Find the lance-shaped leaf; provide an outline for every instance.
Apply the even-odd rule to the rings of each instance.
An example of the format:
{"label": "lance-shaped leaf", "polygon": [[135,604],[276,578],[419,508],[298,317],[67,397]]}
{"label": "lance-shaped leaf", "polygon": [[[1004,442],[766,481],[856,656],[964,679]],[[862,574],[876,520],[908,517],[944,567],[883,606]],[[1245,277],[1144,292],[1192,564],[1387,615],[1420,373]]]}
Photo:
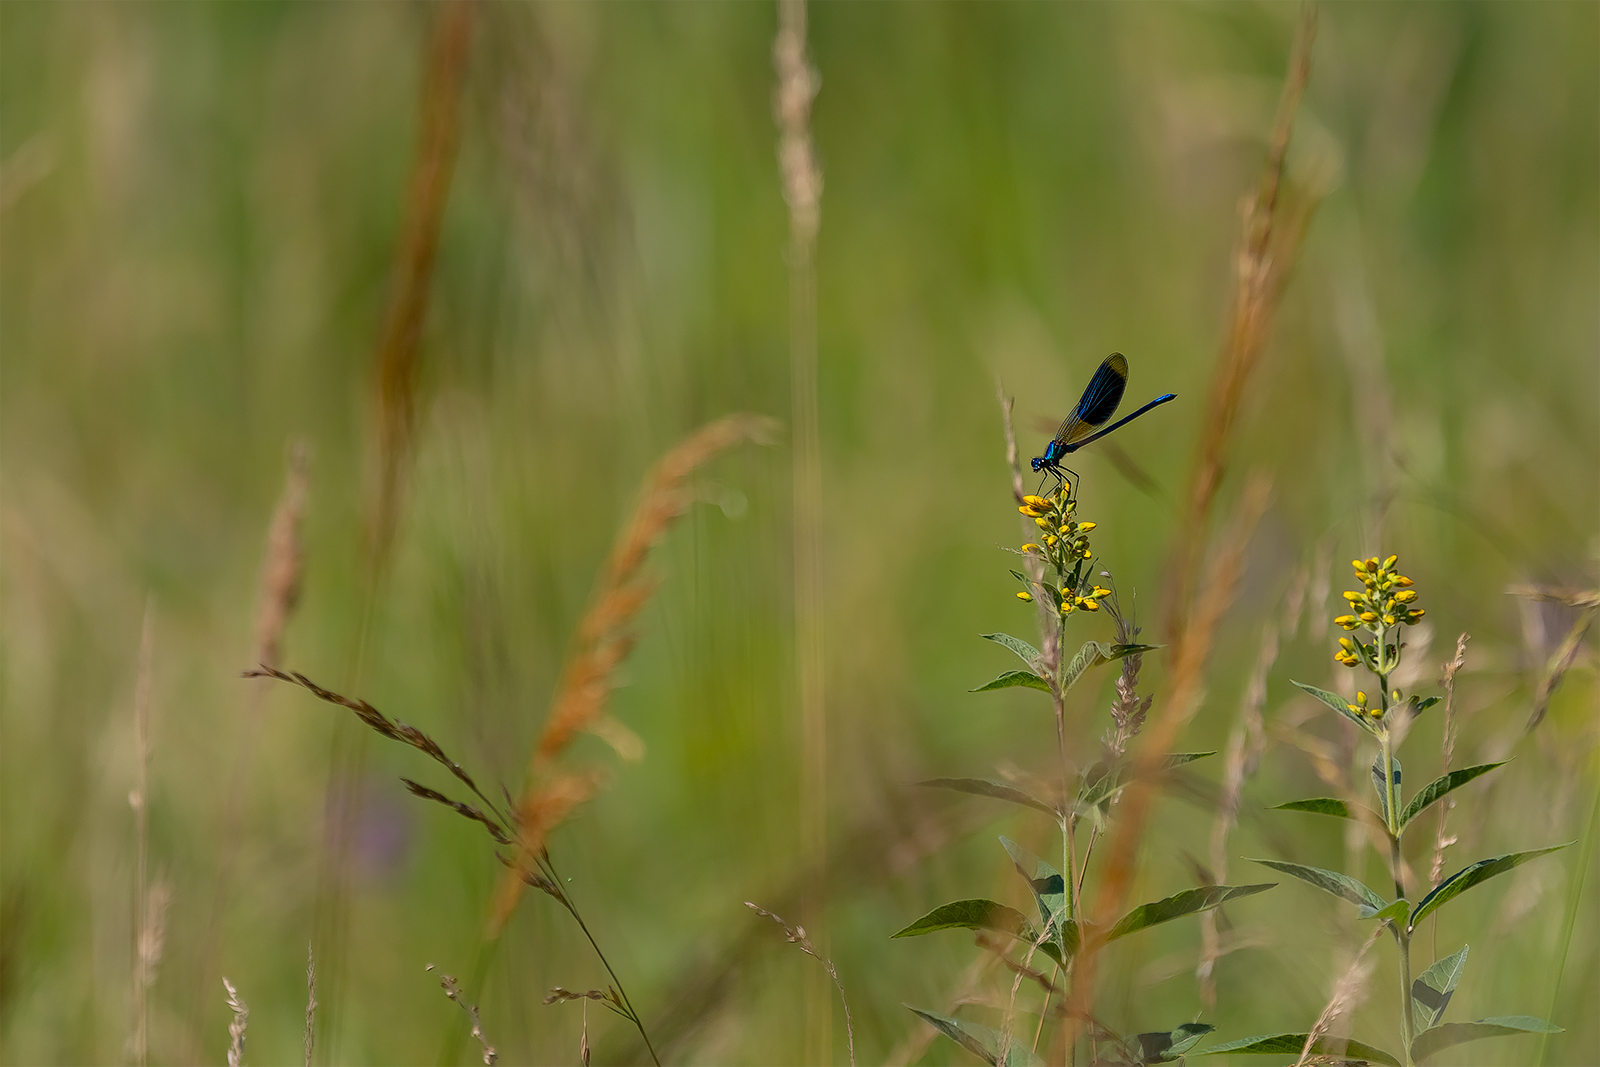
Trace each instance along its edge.
{"label": "lance-shaped leaf", "polygon": [[1496,768],[1509,761],[1474,766],[1453,771],[1433,781],[1415,796],[1405,808],[1400,817],[1399,824],[1402,828],[1430,805],[1455,789]]}
{"label": "lance-shaped leaf", "polygon": [[[1003,1036],[999,1031],[979,1024],[946,1016],[914,1007],[908,1004],[907,1008],[928,1022],[952,1040],[994,1067],[1002,1067],[1000,1048]],[[1027,1040],[1020,1032],[1013,1034],[1005,1056],[1003,1067],[1038,1067],[1042,1062],[1031,1049]]]}
{"label": "lance-shaped leaf", "polygon": [[1085,672],[1095,666],[1133,655],[1155,650],[1163,646],[1136,644],[1112,644],[1090,641],[1083,645],[1064,670],[1061,683],[1063,691],[1069,690]]}
{"label": "lance-shaped leaf", "polygon": [[980,634],[983,638],[999,644],[1014,652],[1036,674],[1043,673],[1044,661],[1043,654],[1028,642],[1005,633]]}
{"label": "lance-shaped leaf", "polygon": [[[1378,810],[1386,826],[1390,824],[1389,795],[1385,785],[1385,777],[1382,767],[1383,755],[1381,751],[1374,759],[1371,769],[1371,776],[1375,792],[1379,800]],[[1398,800],[1401,794],[1402,772],[1400,761],[1391,757],[1391,772],[1394,796]]]}
{"label": "lance-shaped leaf", "polygon": [[1388,903],[1385,899],[1361,882],[1341,873],[1283,861],[1254,859],[1250,861],[1262,864],[1305,881],[1331,894],[1361,906],[1371,909],[1369,915],[1383,910]]}
{"label": "lance-shaped leaf", "polygon": [[1459,951],[1434,963],[1413,982],[1411,991],[1414,1029],[1419,1032],[1438,1025],[1463,972],[1469,946],[1464,945]]}
{"label": "lance-shaped leaf", "polygon": [[1362,819],[1361,808],[1352,809],[1347,802],[1334,798],[1311,798],[1278,805],[1272,810],[1297,811],[1350,819]]}
{"label": "lance-shaped leaf", "polygon": [[1412,1058],[1419,1062],[1446,1048],[1466,1042],[1485,1038],[1523,1034],[1542,1034],[1563,1032],[1562,1028],[1531,1016],[1492,1017],[1472,1022],[1443,1024],[1417,1034],[1412,1043]]}
{"label": "lance-shaped leaf", "polygon": [[1012,908],[994,901],[985,899],[968,899],[955,901],[939,906],[890,937],[897,938],[921,935],[944,929],[960,928],[989,930],[1030,941],[1036,936],[1024,915]]}
{"label": "lance-shaped leaf", "polygon": [[999,840],[1010,856],[1017,870],[1028,882],[1034,894],[1042,922],[1048,936],[1040,948],[1064,966],[1065,959],[1076,952],[1078,945],[1077,924],[1066,917],[1067,901],[1065,881],[1060,872],[1007,837],[1001,836]]}
{"label": "lance-shaped leaf", "polygon": [[1253,895],[1274,887],[1276,883],[1238,886],[1204,886],[1186,890],[1159,901],[1140,905],[1125,915],[1102,937],[1096,939],[1096,945],[1107,943],[1132,933],[1190,914],[1214,908],[1227,901]]}
{"label": "lance-shaped leaf", "polygon": [[1449,876],[1422,899],[1412,911],[1410,925],[1413,930],[1428,915],[1456,896],[1487,880],[1512,869],[1530,860],[1565,847],[1570,843],[1530,851],[1508,854],[1479,861]]}
{"label": "lance-shaped leaf", "polygon": [[1044,801],[1012,785],[987,779],[969,778],[938,778],[917,783],[922,787],[940,788],[975,795],[986,796],[1037,809],[1052,815],[1058,815],[1055,809]]}
{"label": "lance-shaped leaf", "polygon": [[1047,693],[1051,692],[1049,684],[1045,679],[1029,671],[1021,670],[1011,670],[1003,673],[989,682],[968,691],[971,692],[983,692],[1015,687],[1027,687],[1036,689]]}
{"label": "lance-shaped leaf", "polygon": [[[1246,1054],[1300,1055],[1306,1044],[1308,1033],[1282,1033],[1248,1038],[1199,1051],[1198,1055],[1211,1055],[1223,1053]],[[1312,1043],[1310,1050],[1312,1055],[1333,1056],[1361,1059],[1391,1067],[1400,1067],[1399,1061],[1382,1050],[1358,1041],[1323,1037]]]}
{"label": "lance-shaped leaf", "polygon": [[1210,1024],[1187,1023],[1172,1031],[1141,1033],[1130,1038],[1127,1043],[1138,1056],[1140,1066],[1177,1061],[1205,1035],[1216,1028]]}
{"label": "lance-shaped leaf", "polygon": [[1377,735],[1377,727],[1365,717],[1358,715],[1350,709],[1349,702],[1339,695],[1296,681],[1291,681],[1294,685],[1322,702],[1360,727],[1369,734]]}

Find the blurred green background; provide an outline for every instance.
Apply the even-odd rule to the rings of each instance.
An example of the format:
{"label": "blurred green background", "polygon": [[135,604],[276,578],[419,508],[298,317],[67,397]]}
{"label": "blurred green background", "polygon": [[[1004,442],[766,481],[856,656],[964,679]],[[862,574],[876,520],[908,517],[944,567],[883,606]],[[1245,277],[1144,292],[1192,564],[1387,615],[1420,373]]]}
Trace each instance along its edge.
{"label": "blurred green background", "polygon": [[[174,893],[151,1008],[150,1062],[221,1062],[228,1037],[220,974],[250,1002],[249,1061],[298,1063],[331,752],[348,716],[297,691],[249,684],[259,566],[291,439],[312,448],[305,587],[284,662],[426,730],[481,778],[516,787],[596,572],[649,464],[698,424],[732,410],[790,416],[785,218],[772,121],[771,4],[495,3],[477,9],[456,167],[422,344],[417,436],[394,557],[357,667],[375,344],[391,282],[433,8],[421,4],[11,3],[0,5],[0,534],[4,557],[0,1057],[13,1064],[126,1062],[132,1021],[134,693],[142,613],[154,604],[149,865]],[[849,994],[861,1062],[879,1062],[917,1029],[902,1002],[942,1009],[978,952],[960,932],[894,942],[887,935],[938,903],[970,895],[1024,901],[995,834],[1053,848],[1041,816],[905,788],[923,777],[1048,768],[1054,730],[1042,695],[966,691],[1014,664],[979,632],[1033,633],[1006,572],[1019,529],[1004,466],[994,377],[1015,397],[1024,458],[1035,454],[1107,351],[1130,355],[1130,405],[1170,390],[1180,397],[1115,438],[1154,485],[1142,488],[1094,448],[1075,457],[1102,564],[1150,623],[1230,298],[1241,198],[1257,180],[1298,9],[1289,4],[857,4],[813,7],[814,132],[826,180],[818,256],[831,852],[825,942]],[[1223,748],[1260,638],[1298,568],[1309,568],[1311,604],[1268,677],[1266,717],[1340,739],[1287,680],[1339,686],[1328,628],[1352,554],[1399,552],[1433,624],[1416,685],[1428,689],[1461,630],[1474,635],[1458,690],[1459,764],[1516,759],[1462,794],[1451,863],[1582,837],[1597,782],[1593,638],[1534,735],[1523,737],[1534,682],[1575,615],[1506,595],[1518,581],[1593,588],[1599,551],[1600,10],[1591,4],[1329,4],[1288,167],[1296,188],[1324,194],[1241,416],[1222,511],[1253,468],[1276,486],[1181,748]],[[741,906],[792,907],[801,869],[788,442],[731,453],[704,471],[704,498],[654,556],[663,578],[612,709],[648,746],[643,763],[622,765],[591,737],[577,755],[612,768],[610,787],[556,834],[552,850],[633,998],[676,1062],[786,1064],[804,1055],[804,989],[817,966]],[[447,784],[413,752],[363,737],[353,889],[323,985],[319,1063],[434,1063],[461,1020],[424,966],[470,975],[498,865],[476,827],[405,794],[397,774]],[[1439,916],[1438,954],[1474,945],[1450,1019],[1553,1011],[1549,1063],[1595,1062],[1600,938],[1593,874],[1555,995],[1577,848],[1479,888]],[[1288,883],[1226,913],[1249,947],[1218,963],[1217,1038],[1306,1028],[1324,1005],[1339,954],[1365,935],[1344,908]],[[541,997],[606,981],[572,922],[536,893],[526,899],[485,975],[482,1020],[506,1062],[576,1062],[582,1011]],[[1106,956],[1096,1010],[1128,1031],[1171,1028],[1201,1012],[1192,919],[1126,940]],[[1325,791],[1303,754],[1271,741],[1230,845],[1232,881],[1260,881],[1242,855],[1344,866],[1341,827],[1261,807]],[[1134,894],[1146,901],[1191,885],[1207,856],[1212,812],[1175,796],[1157,807]],[[1354,1035],[1393,1048],[1393,946],[1384,943]],[[1113,675],[1074,690],[1076,753],[1095,759]],[[624,1023],[589,1011],[597,1063],[639,1056]],[[1419,724],[1402,756],[1426,782],[1438,760],[1439,720]],[[1534,1041],[1464,1045],[1457,1063],[1533,1062]],[[974,1062],[942,1039],[919,1062]],[[1146,656],[1144,689],[1159,694],[1166,664]],[[1104,617],[1074,621],[1083,638],[1112,636]],[[230,848],[238,866],[225,900],[217,876]]]}

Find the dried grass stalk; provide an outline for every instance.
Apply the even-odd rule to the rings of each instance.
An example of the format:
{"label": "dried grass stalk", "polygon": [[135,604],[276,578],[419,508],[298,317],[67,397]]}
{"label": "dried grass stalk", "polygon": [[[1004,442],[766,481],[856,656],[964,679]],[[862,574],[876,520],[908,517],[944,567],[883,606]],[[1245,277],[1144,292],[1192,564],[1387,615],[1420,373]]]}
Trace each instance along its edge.
{"label": "dried grass stalk", "polygon": [[[1457,726],[1453,705],[1455,675],[1464,667],[1466,646],[1470,636],[1464,632],[1458,636],[1455,655],[1444,667],[1441,683],[1445,693],[1440,777],[1447,775],[1452,762],[1457,733]],[[1447,824],[1449,813],[1456,805],[1456,797],[1452,794],[1447,796],[1439,803],[1434,854],[1429,876],[1430,885],[1437,886],[1442,879],[1445,849],[1456,842],[1456,838],[1447,834]]]}
{"label": "dried grass stalk", "polygon": [[306,973],[307,985],[307,1000],[305,1015],[303,1041],[304,1067],[311,1067],[312,1057],[314,1047],[315,1015],[317,1009],[315,959],[312,942],[308,941],[308,961]]}
{"label": "dried grass stalk", "polygon": [[846,996],[840,979],[832,961],[818,953],[807,937],[803,926],[791,926],[779,916],[747,901],[745,905],[755,912],[772,920],[784,930],[786,940],[799,946],[801,951],[811,956],[822,964],[837,989],[846,1016],[847,1038],[851,1067],[855,1067],[855,1058],[853,1038],[853,1025]]}
{"label": "dried grass stalk", "polygon": [[285,486],[270,521],[261,576],[255,632],[256,661],[275,666],[281,662],[283,634],[299,598],[304,562],[304,553],[301,533],[308,483],[309,448],[304,441],[296,441],[291,447]]}
{"label": "dried grass stalk", "polygon": [[405,206],[396,259],[393,287],[376,352],[377,483],[370,528],[374,571],[382,569],[397,521],[400,475],[410,448],[415,415],[420,343],[444,212],[451,184],[460,123],[460,99],[471,38],[473,3],[469,0],[446,0],[436,18],[420,102],[420,133]]}
{"label": "dried grass stalk", "polygon": [[222,982],[227,993],[227,1004],[233,1016],[229,1026],[230,1045],[227,1055],[228,1067],[242,1067],[249,1012],[248,1005],[242,1000],[233,984],[224,975]]}
{"label": "dried grass stalk", "polygon": [[1336,983],[1327,1005],[1308,1034],[1296,1067],[1303,1067],[1308,1063],[1312,1048],[1326,1034],[1337,1019],[1347,1014],[1364,999],[1364,988],[1372,968],[1372,964],[1364,964],[1364,958],[1386,928],[1386,924],[1378,923],[1352,963]]}
{"label": "dried grass stalk", "polygon": [[[1278,655],[1279,633],[1278,623],[1270,622],[1263,627],[1260,647],[1241,702],[1238,720],[1230,734],[1227,749],[1223,785],[1212,830],[1210,857],[1212,879],[1218,884],[1227,883],[1227,836],[1236,824],[1244,780],[1253,773],[1265,744],[1265,734],[1262,711],[1266,696],[1266,679]],[[1209,1007],[1215,1007],[1216,997],[1213,969],[1221,951],[1216,909],[1209,909],[1200,916],[1202,931],[1202,952],[1196,972],[1201,984],[1202,1001]]]}
{"label": "dried grass stalk", "polygon": [[1165,632],[1175,641],[1183,631],[1204,541],[1206,523],[1226,468],[1233,427],[1246,385],[1260,361],[1288,273],[1296,258],[1311,211],[1309,203],[1290,220],[1281,212],[1285,165],[1294,119],[1310,74],[1316,17],[1314,5],[1304,3],[1272,132],[1266,165],[1257,191],[1244,203],[1241,245],[1236,256],[1236,284],[1226,337],[1212,380],[1202,428],[1188,481],[1186,505],[1167,576]]}
{"label": "dried grass stalk", "polygon": [[[789,216],[788,268],[791,383],[794,569],[795,655],[801,738],[799,847],[803,864],[813,873],[801,900],[801,919],[820,929],[824,916],[823,898],[827,881],[827,794],[828,760],[822,552],[822,480],[819,412],[815,250],[823,183],[810,131],[811,106],[820,88],[820,77],[809,61],[807,45],[807,5],[805,0],[778,0],[778,26],[771,53],[776,77],[772,111],[779,131],[778,159],[782,189]],[[805,1056],[810,1061],[821,1057],[831,1029],[831,995],[815,975],[804,984]]]}
{"label": "dried grass stalk", "polygon": [[[488,1067],[492,1067],[497,1061],[497,1049],[489,1043],[483,1030],[477,1006],[468,1003],[463,999],[457,979],[448,974],[442,974],[440,985],[449,1000],[457,1004],[469,1017],[471,1024],[471,1036],[479,1042],[482,1052],[482,1062]],[[424,969],[430,971],[434,970],[434,965],[430,964]]]}
{"label": "dried grass stalk", "polygon": [[[147,955],[147,947],[154,946],[154,958],[159,958],[159,936],[152,928],[153,909],[148,874],[148,768],[150,753],[150,709],[153,668],[153,623],[154,597],[147,599],[142,625],[133,710],[135,739],[136,775],[135,788],[129,792],[129,802],[135,817],[136,880],[135,885],[135,972],[133,984],[134,1012],[134,1031],[131,1044],[134,1063],[142,1067],[148,1059],[148,987],[153,981],[153,961]],[[159,911],[164,919],[165,903]]]}
{"label": "dried grass stalk", "polygon": [[545,726],[531,753],[527,788],[516,811],[519,856],[499,885],[487,934],[497,938],[529,881],[549,834],[575,806],[597,791],[601,780],[595,772],[552,775],[552,765],[578,734],[601,725],[616,670],[633,648],[632,624],[659,582],[644,570],[649,550],[695,499],[690,480],[695,471],[724,450],[743,442],[770,442],[777,428],[773,420],[753,415],[731,415],[702,427],[665,456],[647,477],[638,508],[621,532],[604,567],[589,610],[580,623]]}

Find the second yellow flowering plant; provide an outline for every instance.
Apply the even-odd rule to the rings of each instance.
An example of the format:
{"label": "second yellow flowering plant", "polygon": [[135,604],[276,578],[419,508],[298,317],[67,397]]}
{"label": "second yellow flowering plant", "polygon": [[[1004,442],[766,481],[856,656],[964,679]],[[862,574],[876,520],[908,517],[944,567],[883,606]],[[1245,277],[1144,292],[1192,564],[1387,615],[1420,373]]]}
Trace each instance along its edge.
{"label": "second yellow flowering plant", "polygon": [[1409,898],[1402,844],[1405,831],[1422,812],[1454,790],[1504,764],[1497,762],[1448,771],[1404,803],[1401,763],[1393,753],[1412,721],[1440,698],[1408,696],[1389,684],[1405,653],[1402,632],[1424,616],[1413,581],[1397,570],[1398,557],[1355,559],[1351,565],[1361,588],[1343,593],[1351,611],[1333,621],[1352,636],[1341,638],[1334,659],[1348,668],[1363,667],[1376,678],[1375,697],[1358,690],[1353,701],[1299,681],[1294,684],[1358,726],[1379,748],[1371,769],[1377,811],[1343,798],[1314,798],[1278,805],[1279,809],[1357,820],[1373,828],[1375,841],[1385,845],[1394,888],[1392,901],[1356,878],[1340,872],[1275,860],[1254,860],[1358,906],[1360,918],[1382,922],[1398,946],[1400,1056],[1361,1042],[1328,1037],[1322,1020],[1310,1032],[1262,1035],[1206,1049],[1201,1053],[1258,1054],[1347,1057],[1395,1067],[1411,1067],[1456,1044],[1490,1037],[1556,1032],[1561,1029],[1531,1016],[1500,1016],[1462,1023],[1443,1023],[1442,1018],[1464,969],[1468,946],[1438,960],[1413,980],[1410,951],[1420,923],[1456,896],[1527,861],[1566,846],[1560,845],[1482,859],[1438,881],[1414,903]]}

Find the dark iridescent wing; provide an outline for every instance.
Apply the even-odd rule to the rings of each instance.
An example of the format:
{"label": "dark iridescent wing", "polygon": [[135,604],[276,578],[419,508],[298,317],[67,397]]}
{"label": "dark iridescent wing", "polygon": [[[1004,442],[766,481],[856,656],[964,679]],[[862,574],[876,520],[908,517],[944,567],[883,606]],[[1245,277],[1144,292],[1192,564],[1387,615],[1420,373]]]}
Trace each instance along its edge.
{"label": "dark iridescent wing", "polygon": [[1128,366],[1126,358],[1121,353],[1113,353],[1105,359],[1096,371],[1073,412],[1062,423],[1053,441],[1066,446],[1087,436],[1106,423],[1115,412],[1123,396],[1128,378]]}

